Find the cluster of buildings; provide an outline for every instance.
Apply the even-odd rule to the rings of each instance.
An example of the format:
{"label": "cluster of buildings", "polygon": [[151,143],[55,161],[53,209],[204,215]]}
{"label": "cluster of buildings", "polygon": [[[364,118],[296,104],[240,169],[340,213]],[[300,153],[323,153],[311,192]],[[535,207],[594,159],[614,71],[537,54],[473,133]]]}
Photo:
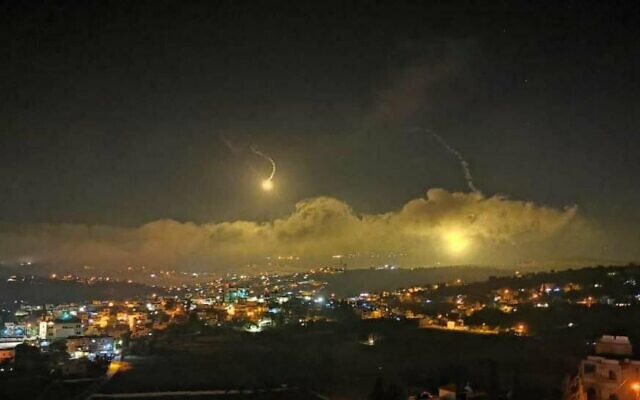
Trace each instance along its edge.
{"label": "cluster of buildings", "polygon": [[[293,324],[303,326],[314,321],[339,319],[336,309],[347,310],[350,316],[362,319],[414,319],[417,327],[483,334],[507,333],[526,336],[529,332],[526,324],[490,325],[474,318],[486,311],[509,316],[517,315],[518,310],[526,308],[538,312],[558,304],[568,304],[575,307],[630,307],[640,302],[636,281],[611,270],[597,279],[562,280],[554,282],[535,275],[523,275],[518,273],[514,276],[467,284],[458,279],[451,281],[372,293],[341,299],[328,292],[327,274],[344,274],[344,268],[323,268],[317,270],[289,275],[265,274],[256,276],[232,275],[227,278],[172,286],[162,295],[125,301],[103,300],[81,303],[36,305],[20,304],[10,317],[0,324],[0,373],[11,368],[17,345],[24,343],[34,346],[42,352],[65,351],[70,361],[87,360],[110,360],[120,354],[131,339],[149,343],[162,331],[173,325],[195,321],[213,327],[223,326],[254,333],[278,326]],[[634,357],[629,338],[621,336],[604,336],[596,342],[594,354],[582,360],[576,374],[567,382],[565,400],[640,400],[640,360]],[[433,398],[451,399],[487,397],[487,393],[445,384]],[[370,334],[364,345],[375,346],[377,337]]]}
{"label": "cluster of buildings", "polygon": [[211,326],[231,326],[251,332],[258,332],[271,326],[294,323],[303,325],[310,321],[324,318],[319,311],[328,310],[333,302],[332,296],[325,296],[327,283],[321,277],[331,274],[344,273],[344,268],[323,267],[306,272],[287,275],[273,274],[263,274],[256,276],[233,274],[224,279],[219,279],[203,283],[170,287],[168,293],[188,301],[187,308],[195,312],[200,320]]}
{"label": "cluster of buildings", "polygon": [[453,288],[463,288],[462,283],[459,279],[449,283],[444,283],[412,287],[377,293],[364,293],[346,300],[353,309],[355,314],[362,319],[405,319],[416,320],[419,328],[443,329],[486,334],[494,334],[504,331],[510,331],[487,326],[486,324],[478,326],[469,326],[465,324],[465,318],[486,307],[484,303],[478,300],[470,301],[466,294],[442,294],[438,291],[446,287],[448,292]]}
{"label": "cluster of buildings", "polygon": [[[609,270],[605,271],[595,268],[573,271],[564,271],[559,275],[540,273],[523,274],[516,272],[513,276],[489,279],[488,281],[466,284],[459,279],[451,281],[375,293],[364,293],[348,300],[357,315],[364,319],[396,318],[417,319],[420,327],[425,328],[455,330],[481,334],[509,333],[519,335],[526,335],[530,333],[527,323],[521,320],[523,311],[548,309],[557,306],[582,307],[603,307],[615,309],[640,305],[640,289],[632,275],[625,271]],[[572,328],[577,325],[568,319],[563,327]],[[555,282],[548,278],[561,278]],[[492,315],[491,319],[485,319],[485,315]]]}
{"label": "cluster of buildings", "polygon": [[[590,307],[599,305],[611,307],[625,307],[640,304],[640,296],[636,281],[615,270],[601,273],[596,269],[584,271],[566,272],[557,283],[552,281],[553,275],[516,273],[510,277],[491,279],[487,282],[466,284],[461,279],[376,293],[363,293],[352,298],[338,299],[329,292],[324,277],[328,274],[339,274],[345,272],[343,267],[321,269],[287,275],[267,274],[256,276],[234,275],[204,284],[182,285],[171,289],[173,294],[192,299],[200,317],[212,325],[246,322],[248,331],[256,331],[278,323],[278,313],[285,309],[287,315],[296,310],[298,315],[287,317],[287,322],[298,322],[303,325],[308,321],[320,317],[313,306],[321,304],[331,311],[338,302],[347,303],[355,315],[363,319],[415,319],[420,327],[425,328],[454,330],[482,334],[506,333],[524,335],[530,333],[526,322],[505,318],[504,322],[491,324],[472,317],[480,311],[495,310],[505,315],[517,313],[521,308],[545,309],[560,304]],[[291,307],[291,303],[308,305],[304,311]],[[566,327],[574,327],[573,322],[567,321]],[[281,306],[290,301],[289,307]]]}
{"label": "cluster of buildings", "polygon": [[37,348],[44,353],[49,352],[56,343],[63,343],[70,359],[88,358],[89,360],[102,359],[110,360],[119,354],[124,342],[132,337],[138,337],[151,334],[152,330],[166,328],[172,318],[180,318],[183,314],[178,303],[159,298],[153,298],[143,301],[95,301],[84,304],[73,303],[69,304],[34,306],[22,304],[12,317],[0,325],[0,362],[8,366],[15,358],[16,347],[23,343]]}
{"label": "cluster of buildings", "polygon": [[55,343],[64,341],[66,350],[70,359],[86,358],[91,359],[102,358],[109,359],[118,355],[127,341],[152,336],[155,332],[164,330],[172,324],[185,322],[195,316],[201,322],[211,326],[229,326],[250,332],[259,332],[275,325],[294,322],[303,324],[318,317],[332,302],[319,295],[327,283],[314,279],[315,274],[339,273],[339,270],[322,269],[307,273],[282,276],[276,274],[253,277],[242,275],[189,285],[183,284],[171,287],[167,296],[152,295],[145,299],[121,301],[109,300],[99,300],[83,303],[32,305],[22,303],[4,322],[0,320],[0,363],[8,364],[15,358],[15,347],[23,343],[34,346],[46,353]]}

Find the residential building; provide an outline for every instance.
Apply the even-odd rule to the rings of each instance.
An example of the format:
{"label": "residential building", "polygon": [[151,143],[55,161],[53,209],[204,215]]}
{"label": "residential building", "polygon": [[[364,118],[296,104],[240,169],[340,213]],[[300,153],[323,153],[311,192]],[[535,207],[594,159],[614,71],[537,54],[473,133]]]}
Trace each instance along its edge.
{"label": "residential building", "polygon": [[42,340],[46,340],[51,341],[66,338],[70,336],[77,336],[82,335],[82,322],[78,317],[67,314],[63,314],[53,320],[40,322],[39,337]]}
{"label": "residential building", "polygon": [[636,400],[640,391],[640,360],[632,360],[632,346],[627,336],[610,336],[606,335],[597,341],[594,354],[581,361],[578,373],[574,379],[569,382],[565,398],[573,400]]}

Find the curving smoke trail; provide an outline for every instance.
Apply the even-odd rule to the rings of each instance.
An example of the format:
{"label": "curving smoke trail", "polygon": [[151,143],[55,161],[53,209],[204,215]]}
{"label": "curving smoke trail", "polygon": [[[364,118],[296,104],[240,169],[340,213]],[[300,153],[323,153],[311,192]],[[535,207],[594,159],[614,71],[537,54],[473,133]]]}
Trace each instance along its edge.
{"label": "curving smoke trail", "polygon": [[423,128],[412,128],[411,130],[416,132],[421,131],[431,134],[447,151],[455,156],[459,161],[463,171],[464,177],[469,188],[473,192],[479,192],[477,188],[475,187],[469,164],[463,157],[459,151],[458,151],[447,142],[438,134],[434,132],[429,129]]}
{"label": "curving smoke trail", "polygon": [[452,154],[458,159],[462,167],[465,179],[470,190],[474,192],[478,192],[478,191],[474,184],[473,179],[468,162],[467,162],[457,150],[451,146],[439,135],[435,133],[431,132],[432,136],[439,142]]}
{"label": "curving smoke trail", "polygon": [[274,160],[270,157],[257,149],[252,145],[251,144],[250,149],[254,154],[255,154],[265,159],[271,163],[272,169],[271,173],[267,179],[268,181],[272,181],[275,175],[276,171],[276,164]]}
{"label": "curving smoke trail", "polygon": [[229,150],[235,154],[244,153],[249,149],[253,153],[266,160],[271,164],[272,169],[270,174],[268,178],[263,180],[262,185],[263,189],[268,191],[272,190],[273,186],[272,182],[274,178],[276,171],[276,164],[274,160],[270,157],[264,153],[259,150],[253,145],[242,144],[238,145],[236,144],[230,139],[224,135],[220,135],[219,138],[225,145]]}

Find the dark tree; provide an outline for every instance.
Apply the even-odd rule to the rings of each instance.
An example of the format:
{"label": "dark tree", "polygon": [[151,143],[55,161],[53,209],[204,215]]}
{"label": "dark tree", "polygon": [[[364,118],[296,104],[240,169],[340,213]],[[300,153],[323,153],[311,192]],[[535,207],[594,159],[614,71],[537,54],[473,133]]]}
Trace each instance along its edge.
{"label": "dark tree", "polygon": [[372,391],[369,396],[369,400],[385,400],[385,392],[382,377],[378,377],[375,382],[374,387]]}

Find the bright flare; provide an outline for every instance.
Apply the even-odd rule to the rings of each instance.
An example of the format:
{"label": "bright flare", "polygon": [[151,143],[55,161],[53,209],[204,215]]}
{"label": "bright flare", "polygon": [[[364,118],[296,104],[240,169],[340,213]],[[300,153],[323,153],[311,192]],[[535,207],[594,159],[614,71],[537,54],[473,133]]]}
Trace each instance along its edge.
{"label": "bright flare", "polygon": [[275,175],[276,171],[276,166],[275,162],[272,158],[258,150],[252,146],[250,148],[252,152],[270,162],[272,169],[270,174],[268,178],[262,181],[261,185],[264,191],[271,191],[273,188],[273,183],[272,181]]}
{"label": "bright flare", "polygon": [[451,253],[458,254],[462,253],[469,247],[470,243],[469,239],[461,233],[457,231],[453,231],[445,234],[444,238],[446,242],[448,249]]}
{"label": "bright flare", "polygon": [[272,190],[274,186],[272,180],[268,179],[264,180],[263,180],[261,185],[263,190],[267,191],[271,191]]}

